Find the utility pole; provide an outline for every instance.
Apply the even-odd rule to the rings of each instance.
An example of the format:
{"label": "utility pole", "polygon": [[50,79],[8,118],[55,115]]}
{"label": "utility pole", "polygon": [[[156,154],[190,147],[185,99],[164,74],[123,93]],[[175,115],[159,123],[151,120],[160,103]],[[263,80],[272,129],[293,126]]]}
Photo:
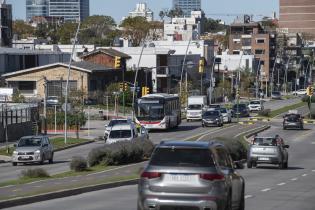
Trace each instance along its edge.
{"label": "utility pole", "polygon": [[44,76],[44,134],[47,135],[47,80]]}

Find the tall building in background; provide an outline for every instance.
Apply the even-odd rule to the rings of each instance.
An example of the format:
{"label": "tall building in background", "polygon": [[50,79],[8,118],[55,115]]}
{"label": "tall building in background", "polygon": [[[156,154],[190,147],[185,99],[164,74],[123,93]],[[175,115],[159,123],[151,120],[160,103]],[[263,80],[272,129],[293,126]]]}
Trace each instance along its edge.
{"label": "tall building in background", "polygon": [[6,1],[4,0],[1,2],[0,3],[0,43],[1,41],[0,46],[2,47],[6,47],[11,46],[12,40],[12,5],[10,4],[6,4]]}
{"label": "tall building in background", "polygon": [[33,17],[59,17],[66,21],[78,21],[78,20],[82,21],[89,16],[89,0],[26,0],[26,19],[27,21],[31,21]]}
{"label": "tall building in background", "polygon": [[26,0],[26,19],[27,21],[31,21],[33,17],[37,16],[41,16],[46,17],[44,16],[49,16],[49,0]]}
{"label": "tall building in background", "polygon": [[309,33],[315,35],[315,4],[314,0],[280,0],[280,10],[279,27],[283,29],[288,29],[288,32],[302,32]]}
{"label": "tall building in background", "polygon": [[200,10],[201,10],[201,0],[173,0],[173,8],[180,8],[183,12],[185,17],[190,17],[191,13],[191,11]]}
{"label": "tall building in background", "polygon": [[63,17],[65,21],[82,21],[89,16],[89,0],[49,0],[49,16],[56,17]]}

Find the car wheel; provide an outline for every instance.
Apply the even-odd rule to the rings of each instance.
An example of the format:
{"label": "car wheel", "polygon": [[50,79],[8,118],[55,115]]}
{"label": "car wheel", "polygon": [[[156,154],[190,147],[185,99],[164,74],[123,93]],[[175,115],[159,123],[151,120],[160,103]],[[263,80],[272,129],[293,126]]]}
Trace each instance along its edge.
{"label": "car wheel", "polygon": [[49,160],[49,164],[53,164],[53,161],[54,153],[52,153],[51,158]]}
{"label": "car wheel", "polygon": [[202,127],[205,127],[204,123],[203,125],[202,123]]}
{"label": "car wheel", "polygon": [[287,169],[288,167],[288,162],[284,163],[284,168]]}
{"label": "car wheel", "polygon": [[247,168],[252,168],[252,161],[247,161]]}
{"label": "car wheel", "polygon": [[257,162],[253,161],[252,164],[253,167],[257,167]]}
{"label": "car wheel", "polygon": [[304,130],[304,127],[302,126],[299,128],[302,130]]}
{"label": "car wheel", "polygon": [[43,156],[42,154],[41,159],[39,163],[41,165],[43,165],[45,160],[44,158],[44,154]]}
{"label": "car wheel", "polygon": [[14,166],[17,166],[17,162],[12,162],[13,167]]}
{"label": "car wheel", "polygon": [[231,199],[232,199],[231,193],[229,193],[229,197],[227,198],[226,207],[225,205],[225,210],[232,210],[232,203]]}
{"label": "car wheel", "polygon": [[238,210],[245,210],[245,195],[244,190],[245,192],[244,185],[242,191],[241,195],[240,202]]}
{"label": "car wheel", "polygon": [[283,126],[283,130],[286,130],[286,128],[287,127]]}
{"label": "car wheel", "polygon": [[284,169],[284,164],[285,163],[281,162],[279,164],[279,169]]}

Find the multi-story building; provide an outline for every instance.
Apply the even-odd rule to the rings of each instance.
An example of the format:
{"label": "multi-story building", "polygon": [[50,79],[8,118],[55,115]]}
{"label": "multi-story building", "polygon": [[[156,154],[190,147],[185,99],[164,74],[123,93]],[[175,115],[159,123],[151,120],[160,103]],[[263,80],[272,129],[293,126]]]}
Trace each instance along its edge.
{"label": "multi-story building", "polygon": [[63,17],[65,21],[82,21],[89,16],[89,0],[49,0],[49,16],[56,17]]}
{"label": "multi-story building", "polygon": [[129,16],[132,17],[136,17],[140,16],[141,17],[145,17],[147,21],[153,21],[154,17],[153,11],[148,8],[146,3],[138,3],[136,6],[135,10],[134,10],[130,12],[129,11]]}
{"label": "multi-story building", "polygon": [[173,0],[173,8],[179,8],[183,11],[183,15],[187,17],[189,17],[190,16],[192,11],[201,10],[201,0]]}
{"label": "multi-story building", "polygon": [[5,47],[11,46],[13,34],[12,36],[12,5],[10,4],[6,4],[6,2],[5,0],[0,3],[0,46]]}
{"label": "multi-story building", "polygon": [[260,24],[252,21],[246,22],[241,23],[239,22],[235,23],[232,23],[230,27],[229,48],[229,54],[235,54],[254,55],[256,61],[254,66],[253,71],[258,71],[257,75],[260,75],[260,80],[265,81],[269,81],[270,77],[270,70],[272,69],[276,56],[275,48],[276,42],[275,43],[276,38],[275,34],[268,33],[262,28]]}
{"label": "multi-story building", "polygon": [[49,0],[26,0],[26,19],[27,21],[31,21],[33,17],[40,16],[49,16]]}
{"label": "multi-story building", "polygon": [[315,35],[315,15],[314,17],[315,9],[315,5],[314,0],[280,0],[280,10],[279,27],[284,29],[288,29],[288,32],[302,32],[309,33]]}
{"label": "multi-story building", "polygon": [[85,19],[85,18],[89,16],[89,0],[26,0],[26,17],[27,21],[31,21],[34,17],[48,17],[46,16],[52,17],[56,17],[64,19],[66,21],[81,21]]}

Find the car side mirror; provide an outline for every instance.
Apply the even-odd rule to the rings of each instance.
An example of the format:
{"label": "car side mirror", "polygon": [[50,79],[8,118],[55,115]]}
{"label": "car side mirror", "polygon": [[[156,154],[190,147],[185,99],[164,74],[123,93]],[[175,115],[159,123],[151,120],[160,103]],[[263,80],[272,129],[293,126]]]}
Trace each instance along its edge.
{"label": "car side mirror", "polygon": [[290,146],[289,145],[285,145],[282,147],[286,148],[290,148]]}
{"label": "car side mirror", "polygon": [[104,126],[105,128],[108,127],[108,124],[105,124]]}

